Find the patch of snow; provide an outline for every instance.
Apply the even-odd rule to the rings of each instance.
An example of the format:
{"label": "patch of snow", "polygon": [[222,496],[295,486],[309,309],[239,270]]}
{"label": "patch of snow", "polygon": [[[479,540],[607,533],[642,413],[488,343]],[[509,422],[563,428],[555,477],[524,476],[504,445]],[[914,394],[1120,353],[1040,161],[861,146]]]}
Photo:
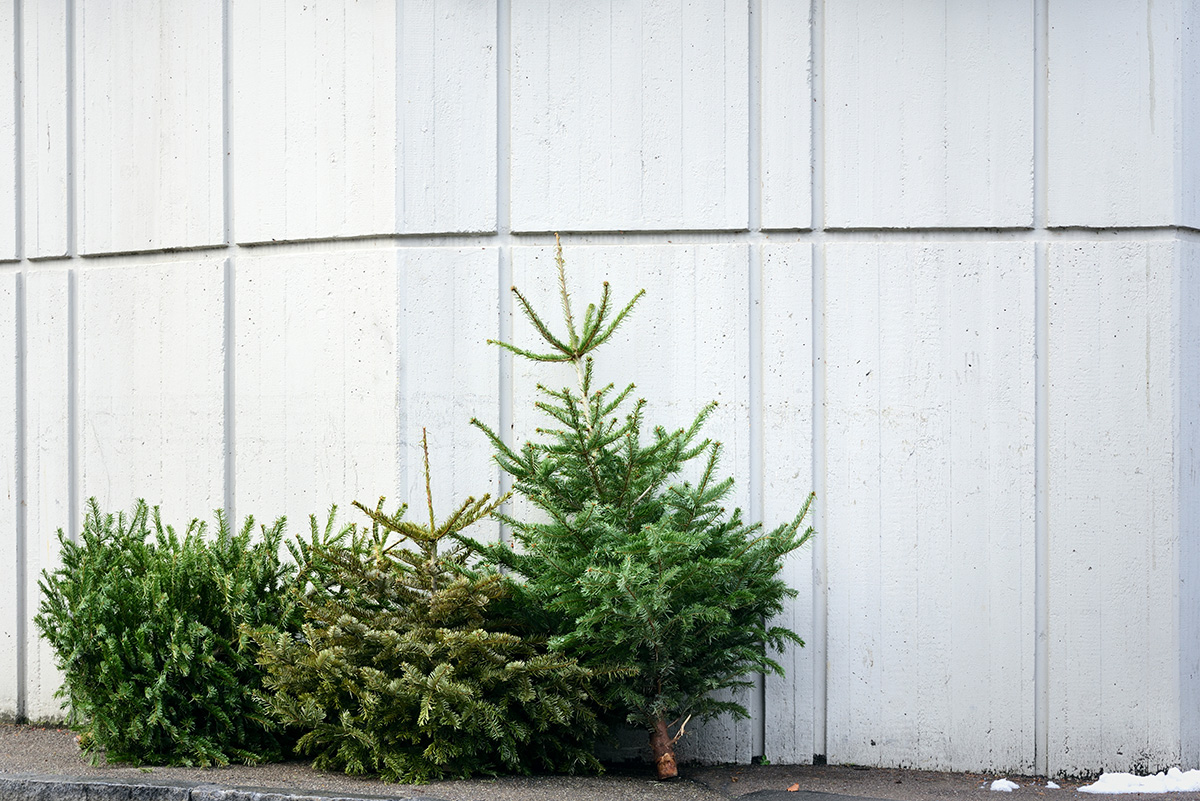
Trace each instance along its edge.
{"label": "patch of snow", "polygon": [[1137,793],[1194,792],[1200,791],[1200,770],[1191,770],[1184,772],[1177,768],[1172,768],[1165,773],[1160,772],[1152,776],[1137,776],[1127,773],[1105,773],[1093,784],[1077,788],[1081,792],[1100,794]]}
{"label": "patch of snow", "polygon": [[1011,792],[1019,787],[1019,785],[1007,779],[997,779],[991,783],[990,790],[994,791]]}
{"label": "patch of snow", "polygon": [[1060,789],[1060,785],[1059,785],[1053,781],[1048,781],[1045,788],[1052,789]]}

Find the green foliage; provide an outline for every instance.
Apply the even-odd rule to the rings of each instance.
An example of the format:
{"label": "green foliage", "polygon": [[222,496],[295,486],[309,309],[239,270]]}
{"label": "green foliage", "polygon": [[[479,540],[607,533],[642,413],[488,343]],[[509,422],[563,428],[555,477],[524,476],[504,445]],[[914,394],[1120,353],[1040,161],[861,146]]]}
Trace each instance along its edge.
{"label": "green foliage", "polygon": [[238,627],[282,620],[284,587],[291,584],[291,571],[277,556],[285,521],[263,529],[261,539],[252,542],[253,519],[249,517],[238,534],[232,533],[222,512],[217,511],[216,539],[206,540],[206,524],[193,520],[181,537],[140,499],[130,515],[102,514],[94,497],[89,503],[79,544],[59,533],[62,567],[41,577],[42,601],[35,621],[54,650],[65,680],[59,695],[69,700],[72,720],[87,751],[105,750],[108,761],[181,765],[223,765],[232,762],[253,763],[280,757],[281,745],[272,722],[262,716],[251,694],[263,678],[251,652],[241,644]]}
{"label": "green foliage", "polygon": [[539,769],[573,772],[600,768],[589,748],[597,728],[589,691],[591,674],[568,658],[547,652],[544,643],[526,638],[494,612],[505,586],[498,576],[470,570],[467,550],[452,538],[494,510],[502,501],[469,498],[449,517],[438,524],[430,500],[426,454],[427,524],[404,520],[405,506],[390,516],[383,511],[383,498],[374,510],[355,503],[371,520],[370,534],[355,529],[335,535],[327,528],[323,542],[317,535],[294,550],[302,574],[298,602],[305,618],[299,635],[269,630],[256,631],[270,690],[263,700],[282,721],[303,731],[297,747],[315,756],[314,767],[377,774],[386,780],[412,782]]}
{"label": "green foliage", "polygon": [[[777,576],[784,556],[810,539],[812,528],[800,533],[811,495],[793,520],[767,533],[724,506],[732,488],[732,478],[717,479],[721,444],[702,437],[701,430],[716,404],[704,407],[689,427],[672,431],[656,426],[648,437],[642,432],[646,401],[630,399],[635,387],[595,386],[591,353],[610,338],[641,296],[640,292],[614,316],[607,282],[598,305],[589,305],[578,331],[571,307],[560,246],[556,258],[567,337],[557,337],[515,287],[517,305],[550,349],[540,353],[496,342],[521,357],[540,362],[569,362],[575,369],[576,386],[556,390],[541,386],[538,407],[550,420],[540,439],[515,450],[479,421],[472,421],[489,436],[501,467],[515,478],[515,489],[545,515],[540,521],[505,518],[520,548],[473,543],[491,562],[518,575],[513,591],[528,620],[553,635],[552,647],[609,678],[601,689],[604,702],[629,722],[663,734],[666,721],[685,721],[689,715],[747,714],[737,703],[711,696],[712,691],[747,686],[752,671],[783,672],[769,652],[801,639],[792,631],[768,623],[793,593]],[[693,482],[680,480],[689,463],[699,478]]]}

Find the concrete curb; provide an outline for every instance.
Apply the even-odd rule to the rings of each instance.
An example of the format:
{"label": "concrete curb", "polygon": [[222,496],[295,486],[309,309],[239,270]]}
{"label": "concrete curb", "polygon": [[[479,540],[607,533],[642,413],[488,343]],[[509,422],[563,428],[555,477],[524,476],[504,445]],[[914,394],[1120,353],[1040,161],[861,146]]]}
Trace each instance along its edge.
{"label": "concrete curb", "polygon": [[[0,801],[398,801],[444,801],[438,798],[427,796],[398,796],[355,794],[329,794],[313,793],[295,794],[262,788],[244,787],[224,787],[211,783],[148,780],[137,782],[69,776],[49,776],[33,774],[1,774],[0,779]],[[761,790],[739,797],[736,801],[878,801],[860,797],[812,791],[789,792],[776,790]]]}
{"label": "concrete curb", "polygon": [[[324,794],[316,793],[294,794],[261,788],[241,787],[228,788],[209,783],[174,781],[157,782],[150,780],[135,783],[109,779],[95,779],[67,776],[48,776],[25,774],[0,775],[0,801],[349,801],[396,800],[398,796],[379,796],[352,794]],[[443,801],[434,797],[418,796],[403,796],[404,801]]]}

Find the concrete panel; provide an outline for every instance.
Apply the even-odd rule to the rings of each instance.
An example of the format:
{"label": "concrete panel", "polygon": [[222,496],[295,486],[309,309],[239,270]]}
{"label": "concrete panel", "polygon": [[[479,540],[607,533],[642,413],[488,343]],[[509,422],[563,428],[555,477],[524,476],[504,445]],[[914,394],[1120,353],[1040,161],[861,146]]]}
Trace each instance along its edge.
{"label": "concrete panel", "polygon": [[1034,77],[1032,5],[996,0],[925,0],[915,3],[881,3],[875,0],[829,3],[825,11],[825,115],[826,224],[832,227],[1027,226],[1032,222],[1033,108],[1029,93]]}
{"label": "concrete panel", "polygon": [[1176,184],[1179,120],[1180,40],[1180,1],[1135,0],[1107,5],[1101,14],[1089,0],[1057,0],[1049,6],[1048,168],[1048,213],[1051,226],[1117,226],[1176,224],[1180,192],[1195,193]]}
{"label": "concrete panel", "polygon": [[401,6],[400,35],[401,68],[397,84],[400,133],[398,156],[400,168],[396,193],[401,232],[475,232],[496,230],[497,210],[497,67],[496,0],[466,3],[455,0],[407,0]]}
{"label": "concrete panel", "polygon": [[26,371],[25,444],[25,496],[26,536],[25,559],[26,713],[31,721],[62,719],[64,712],[53,695],[62,682],[54,663],[53,651],[40,636],[33,620],[40,602],[38,580],[44,570],[54,570],[59,566],[57,530],[71,531],[70,508],[71,475],[69,416],[70,381],[68,352],[69,336],[70,277],[64,270],[26,272],[24,279]]}
{"label": "concrete panel", "polygon": [[1058,243],[1049,249],[1049,624],[1049,764],[1052,772],[1078,773],[1158,769],[1179,764],[1180,700],[1179,540],[1180,510],[1175,491],[1179,386],[1176,245],[1170,242]]}
{"label": "concrete panel", "polygon": [[[748,248],[743,245],[706,245],[698,246],[568,246],[564,252],[576,316],[581,317],[588,303],[599,301],[602,280],[610,280],[614,301],[623,305],[639,288],[648,292],[614,338],[596,354],[595,379],[599,387],[610,381],[622,388],[633,381],[637,386],[636,397],[647,398],[646,425],[673,428],[689,425],[702,406],[715,399],[720,405],[705,428],[705,435],[725,444],[721,473],[738,479],[730,503],[743,508],[747,506],[750,449],[748,379]],[[513,281],[556,331],[563,332],[553,247],[518,247],[513,250]],[[759,722],[719,720],[703,726],[689,726],[688,734],[679,744],[681,758],[710,762],[747,762],[752,756],[751,728]],[[575,372],[567,365],[535,364],[517,358],[514,365],[514,443],[518,445],[535,436],[534,429],[547,421],[533,407],[538,381],[551,387],[576,386]],[[514,341],[521,347],[536,347],[536,333],[522,317],[514,321]],[[529,514],[527,509],[518,505],[516,514]]]}
{"label": "concrete panel", "polygon": [[811,121],[812,111],[810,62],[811,50],[810,9],[808,5],[787,0],[766,0],[761,4],[762,68],[761,88],[762,228],[809,228],[812,222],[811,153]]}
{"label": "concrete panel", "polygon": [[5,110],[0,116],[0,188],[0,236],[0,260],[11,259],[17,255],[17,198],[15,194],[17,161],[16,138],[17,120],[12,110],[16,108],[15,99],[15,8],[13,2],[0,4],[0,76],[5,77],[0,82],[0,108]]}
{"label": "concrete panel", "polygon": [[[17,715],[18,613],[17,589],[19,564],[17,543],[19,500],[17,496],[17,382],[13,380],[0,381],[0,450],[5,456],[0,462],[0,720],[13,718]],[[15,379],[19,344],[17,322],[17,274],[10,272],[0,273],[0,369],[5,369],[9,377]]]}
{"label": "concrete panel", "polygon": [[79,349],[78,360],[81,478],[81,497],[96,497],[105,511],[128,510],[138,497],[162,508],[164,518],[178,526],[193,518],[210,520],[212,511],[223,506],[224,468],[223,411],[224,407],[224,304],[223,259],[210,257],[191,261],[144,267],[131,266],[83,270],[79,278]]}
{"label": "concrete panel", "polygon": [[47,3],[34,0],[21,0],[23,57],[22,126],[24,141],[24,253],[31,257],[60,256],[68,253],[67,113],[69,80],[67,73],[67,3]]}
{"label": "concrete panel", "polygon": [[89,253],[133,251],[217,244],[224,241],[223,205],[222,8],[221,0],[198,0],[186,3],[160,3],[153,0],[116,0],[111,3],[82,3],[80,71],[82,108],[79,124],[82,209],[80,214],[81,252]]}
{"label": "concrete panel", "polygon": [[1179,503],[1180,590],[1179,607],[1181,743],[1180,764],[1200,764],[1200,371],[1194,368],[1200,361],[1200,243],[1193,239],[1179,243],[1177,261],[1179,266],[1178,307],[1180,316],[1179,357],[1179,440],[1176,448]]}
{"label": "concrete panel", "polygon": [[378,234],[495,230],[496,149],[495,2],[465,4],[436,0],[347,4],[325,0],[304,4],[279,1],[233,6],[235,234],[243,242]]}
{"label": "concrete panel", "polygon": [[[468,497],[499,494],[499,468],[495,465],[490,441],[468,423],[474,416],[494,429],[499,425],[499,361],[495,346],[486,343],[498,336],[499,313],[498,292],[499,252],[497,248],[406,249],[399,252],[397,320],[399,349],[399,485],[404,494],[388,501],[408,500],[412,513],[422,520],[426,510],[421,445],[422,428],[428,429],[432,478],[431,487],[437,515],[441,520]],[[498,523],[481,521],[470,533],[482,539],[499,537]]]}
{"label": "concrete panel", "polygon": [[827,457],[826,537],[828,545],[828,761],[960,770],[1031,771],[1033,767],[1034,527],[1034,323],[1033,247],[1025,244],[914,244],[849,244],[828,246],[826,275]]}
{"label": "concrete panel", "polygon": [[395,254],[391,250],[330,252],[242,258],[235,263],[235,495],[238,518],[251,513],[264,521],[286,513],[292,531],[306,531],[310,513],[323,519],[331,503],[339,504],[343,521],[362,516],[349,505],[355,499],[371,504],[381,496],[396,497],[397,478]]}
{"label": "concrete panel", "polygon": [[383,233],[395,231],[396,63],[396,10],[393,3],[277,2],[235,3],[232,7],[233,134],[235,235],[242,241],[280,240]]}
{"label": "concrete panel", "polygon": [[549,0],[515,3],[512,10],[512,222],[515,230],[740,229],[747,225],[748,101],[748,26],[746,6],[714,0],[686,0],[563,4]]}
{"label": "concrete panel", "polygon": [[[767,529],[792,518],[812,488],[812,248],[807,244],[763,246],[762,321],[763,516]],[[810,762],[814,753],[813,650],[792,646],[778,657],[786,672],[783,677],[766,676],[765,756],[774,763],[793,764]],[[809,640],[813,632],[812,545],[787,557],[782,576],[798,593],[777,621]]]}
{"label": "concrete panel", "polygon": [[1180,28],[1181,50],[1180,84],[1181,90],[1181,139],[1182,173],[1177,178],[1178,191],[1182,194],[1182,210],[1179,224],[1200,229],[1200,5],[1184,1]]}

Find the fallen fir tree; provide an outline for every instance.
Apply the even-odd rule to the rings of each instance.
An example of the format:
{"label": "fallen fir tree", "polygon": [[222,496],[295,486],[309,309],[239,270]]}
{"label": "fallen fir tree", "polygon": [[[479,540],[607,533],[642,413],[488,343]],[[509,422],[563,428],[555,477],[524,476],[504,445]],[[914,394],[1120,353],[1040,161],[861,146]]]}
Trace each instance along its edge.
{"label": "fallen fir tree", "polygon": [[[748,687],[753,672],[783,673],[770,654],[788,643],[804,644],[793,631],[768,623],[795,593],[778,576],[783,558],[813,536],[811,528],[800,532],[812,498],[811,494],[793,520],[767,533],[724,506],[734,481],[717,477],[721,445],[700,435],[716,404],[705,406],[688,428],[671,431],[656,426],[647,437],[643,432],[644,400],[630,400],[635,387],[594,386],[592,354],[614,334],[643,293],[615,312],[606,281],[599,304],[588,306],[579,327],[573,314],[560,243],[556,258],[566,336],[555,335],[518,288],[512,288],[518,305],[548,348],[543,353],[495,342],[523,359],[573,367],[574,386],[556,390],[539,385],[539,409],[550,421],[539,439],[514,450],[481,421],[472,421],[491,439],[499,465],[514,478],[514,489],[544,514],[542,521],[505,517],[517,545],[471,543],[493,564],[511,572],[513,598],[532,627],[545,629],[553,648],[597,673],[603,703],[615,715],[648,731],[652,757],[663,780],[677,775],[674,747],[692,715],[704,719],[727,713],[746,718],[747,711],[735,701],[717,699],[715,691]],[[680,480],[685,467],[696,460],[702,467],[695,483]]]}

